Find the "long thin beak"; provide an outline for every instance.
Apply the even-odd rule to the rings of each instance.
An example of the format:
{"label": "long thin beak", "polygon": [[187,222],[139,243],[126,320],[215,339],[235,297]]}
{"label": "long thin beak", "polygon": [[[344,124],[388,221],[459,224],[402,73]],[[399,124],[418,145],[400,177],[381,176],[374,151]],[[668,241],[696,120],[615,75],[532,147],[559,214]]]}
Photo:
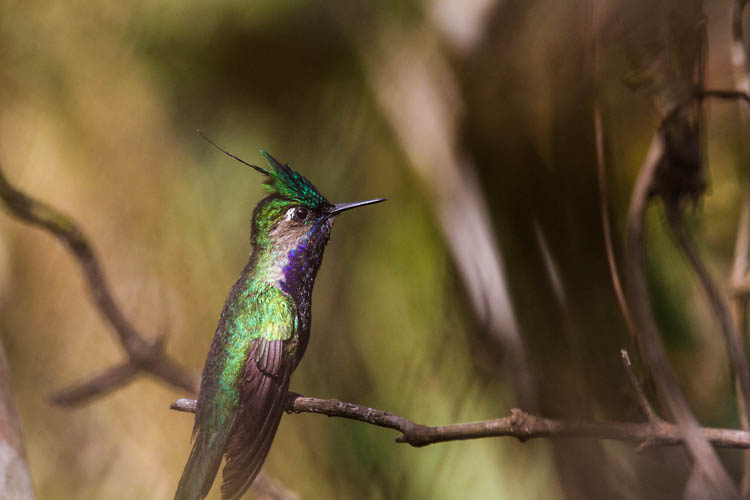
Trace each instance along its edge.
{"label": "long thin beak", "polygon": [[328,211],[330,215],[334,215],[350,209],[356,208],[362,206],[378,203],[386,201],[386,198],[377,198],[370,200],[355,202],[335,204],[332,210]]}

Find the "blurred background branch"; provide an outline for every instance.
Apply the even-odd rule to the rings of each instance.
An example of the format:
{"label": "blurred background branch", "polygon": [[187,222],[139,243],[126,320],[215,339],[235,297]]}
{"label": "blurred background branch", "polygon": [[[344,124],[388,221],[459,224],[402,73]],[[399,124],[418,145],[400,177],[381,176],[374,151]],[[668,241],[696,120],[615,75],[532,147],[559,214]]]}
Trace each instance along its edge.
{"label": "blurred background branch", "polygon": [[628,220],[628,266],[631,302],[643,357],[652,372],[660,394],[667,403],[672,414],[677,422],[695,466],[708,482],[711,495],[720,498],[736,498],[736,490],[729,476],[702,431],[683,394],[676,376],[670,366],[651,308],[645,270],[645,253],[646,245],[643,236],[646,210],[651,196],[657,189],[657,171],[666,159],[666,149],[662,132],[656,132],[633,190]]}
{"label": "blurred background branch", "polygon": [[50,397],[53,403],[64,406],[75,406],[87,403],[92,399],[120,387],[129,382],[140,372],[148,373],[164,382],[194,394],[198,393],[198,379],[163,352],[164,336],[152,341],[145,340],[125,317],[113,298],[98,260],[84,233],[73,220],[52,207],[27,196],[11,186],[0,167],[0,197],[10,214],[30,224],[41,227],[53,235],[71,251],[82,271],[97,310],[105,317],[116,334],[129,359],[78,385],[55,393]]}
{"label": "blurred background branch", "polygon": [[21,429],[21,424],[18,416],[12,391],[11,376],[7,358],[1,341],[0,343],[0,498],[10,500],[31,500],[35,498],[30,474],[26,460]]}
{"label": "blurred background branch", "polygon": [[[394,18],[380,20],[389,28],[381,31],[375,26],[364,27],[353,19],[369,9],[360,3],[356,9],[346,9],[334,2],[328,4],[329,11],[364,62],[367,81],[383,114],[408,160],[407,164],[427,187],[432,208],[470,301],[480,329],[486,332],[491,342],[496,343],[508,366],[506,373],[512,380],[518,401],[527,406],[536,406],[535,386],[511,299],[502,256],[488,206],[472,159],[461,147],[459,126],[464,111],[457,77],[441,47],[438,29],[430,23],[400,27]],[[472,12],[477,6],[467,5],[467,12]]]}

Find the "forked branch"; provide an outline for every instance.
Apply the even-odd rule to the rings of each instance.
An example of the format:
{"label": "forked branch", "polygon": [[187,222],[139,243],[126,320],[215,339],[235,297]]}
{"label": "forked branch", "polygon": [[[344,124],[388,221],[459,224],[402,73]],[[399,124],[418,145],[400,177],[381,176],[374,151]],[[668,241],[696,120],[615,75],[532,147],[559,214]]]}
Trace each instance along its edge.
{"label": "forked branch", "polygon": [[655,135],[640,171],[632,194],[628,216],[627,239],[627,265],[630,302],[644,361],[652,371],[657,389],[667,404],[679,427],[679,435],[684,436],[686,448],[697,468],[708,481],[717,496],[721,498],[735,498],[738,492],[711,445],[711,439],[699,425],[687,401],[680,388],[678,380],[671,367],[652,313],[645,271],[645,249],[644,228],[646,212],[649,202],[657,189],[657,170],[667,158],[665,139],[660,130]]}
{"label": "forked branch", "polygon": [[80,227],[71,218],[52,207],[28,196],[11,186],[0,168],[0,199],[12,215],[30,224],[41,227],[53,235],[71,251],[82,271],[95,306],[112,328],[125,351],[127,360],[75,386],[55,393],[51,398],[53,403],[64,406],[78,406],[128,383],[139,373],[147,373],[173,386],[197,394],[197,378],[189,371],[165,354],[163,349],[164,341],[163,336],[150,341],[144,338],[126,318],[114,299],[99,262],[92,248]]}

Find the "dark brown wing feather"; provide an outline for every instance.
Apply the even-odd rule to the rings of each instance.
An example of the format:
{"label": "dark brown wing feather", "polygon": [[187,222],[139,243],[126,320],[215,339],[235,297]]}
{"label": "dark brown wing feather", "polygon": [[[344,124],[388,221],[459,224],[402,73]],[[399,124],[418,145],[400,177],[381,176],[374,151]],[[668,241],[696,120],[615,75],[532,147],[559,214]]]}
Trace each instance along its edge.
{"label": "dark brown wing feather", "polygon": [[235,499],[242,495],[252,483],[260,470],[269,450],[281,418],[288,389],[293,363],[284,357],[284,341],[259,341],[248,358],[240,389],[240,404],[232,433],[225,449],[226,464],[223,470],[222,499]]}

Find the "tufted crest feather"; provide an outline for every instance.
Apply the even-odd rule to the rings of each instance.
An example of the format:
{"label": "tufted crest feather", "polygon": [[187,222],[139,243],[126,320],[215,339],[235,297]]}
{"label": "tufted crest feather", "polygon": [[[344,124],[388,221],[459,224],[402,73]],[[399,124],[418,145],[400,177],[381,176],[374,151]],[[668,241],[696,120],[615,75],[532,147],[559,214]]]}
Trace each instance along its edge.
{"label": "tufted crest feather", "polygon": [[266,151],[260,150],[267,162],[270,169],[265,168],[249,163],[219,146],[206,136],[201,130],[196,131],[210,144],[225,154],[269,177],[265,182],[266,190],[272,194],[277,194],[282,197],[320,211],[332,208],[332,204],[325,198],[309,180],[297,172],[288,164],[282,164]]}
{"label": "tufted crest feather", "polygon": [[283,197],[315,209],[323,210],[332,206],[330,202],[325,198],[309,180],[291,168],[289,164],[280,164],[275,158],[265,151],[261,150],[261,154],[265,157],[271,170],[268,174],[269,178],[265,181],[266,189],[272,194],[277,194]]}

